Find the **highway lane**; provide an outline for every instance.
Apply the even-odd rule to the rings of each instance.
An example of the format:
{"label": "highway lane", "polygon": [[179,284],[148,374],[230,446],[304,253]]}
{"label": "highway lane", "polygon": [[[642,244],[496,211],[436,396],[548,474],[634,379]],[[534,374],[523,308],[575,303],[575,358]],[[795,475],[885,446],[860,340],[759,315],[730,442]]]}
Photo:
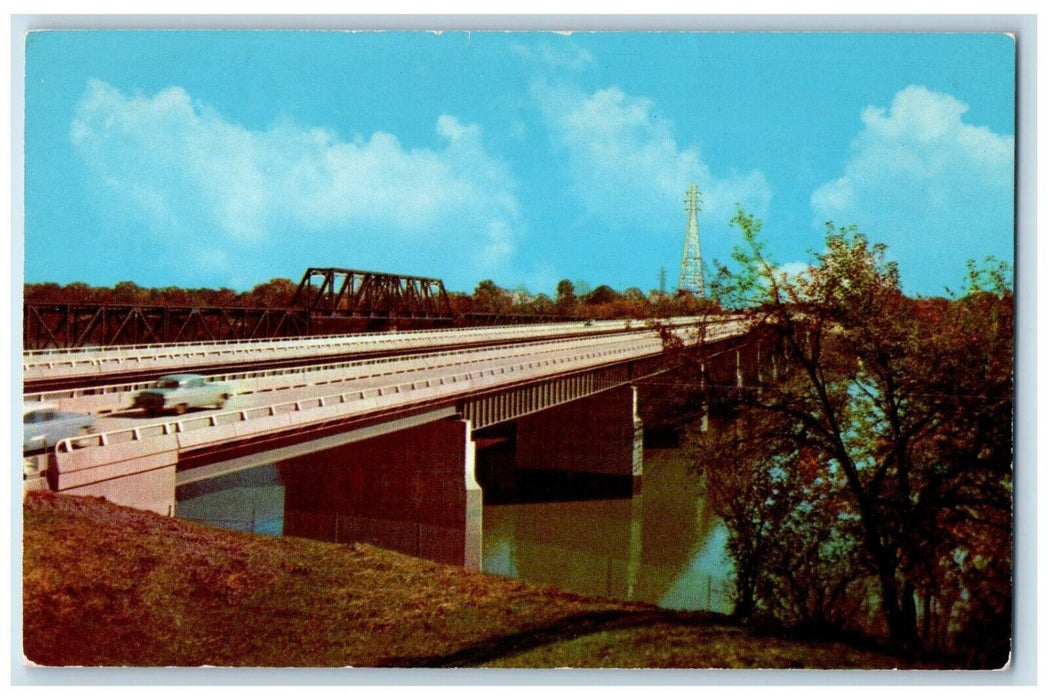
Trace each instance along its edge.
{"label": "highway lane", "polygon": [[[246,341],[225,341],[204,343],[132,346],[98,349],[71,349],[23,352],[23,388],[28,392],[117,383],[132,383],[173,371],[211,373],[294,366],[321,361],[332,362],[418,352],[460,349],[562,338],[585,337],[628,332],[649,326],[649,322],[632,319],[588,322],[380,333]],[[693,326],[709,320],[724,322],[732,317],[682,317],[655,321],[650,324],[677,327]]]}
{"label": "highway lane", "polygon": [[[546,352],[556,348],[571,347],[581,350],[591,347],[601,347],[607,343],[607,336],[548,340],[544,342],[520,343],[476,348],[384,357],[271,370],[209,374],[210,381],[230,386],[238,394],[280,390],[297,386],[314,386],[380,375],[388,376],[416,371],[420,368],[448,367],[485,361],[505,361]],[[97,387],[84,387],[45,392],[28,392],[23,395],[25,400],[56,402],[62,410],[92,413],[107,413],[120,410],[130,405],[136,392],[151,385],[154,375],[149,382],[116,384]],[[656,337],[651,331],[620,336],[625,340]]]}
{"label": "highway lane", "polygon": [[191,371],[256,368],[293,365],[323,359],[365,358],[425,350],[458,349],[485,345],[614,332],[627,328],[626,322],[600,322],[596,324],[571,323],[525,326],[375,333],[281,339],[132,346],[96,349],[84,348],[24,352],[23,357],[23,382],[26,389],[35,391],[90,383],[128,381],[169,371]]}
{"label": "highway lane", "polygon": [[[222,409],[195,409],[182,416],[152,416],[137,410],[119,410],[98,418],[95,433],[111,433],[134,429],[145,430],[148,426],[201,423],[199,419],[303,401],[316,401],[319,397],[347,394],[371,394],[380,389],[400,387],[408,383],[431,387],[464,375],[497,373],[526,364],[549,367],[552,376],[568,363],[579,362],[581,358],[591,358],[592,366],[600,366],[600,356],[612,363],[623,355],[648,356],[661,353],[661,341],[651,331],[611,337],[553,341],[536,345],[501,347],[452,353],[436,358],[423,356],[409,360],[383,363],[382,367],[361,363],[356,374],[333,377],[330,371],[307,372],[296,378],[293,386],[235,394]],[[507,376],[504,385],[512,385],[515,377]],[[405,391],[405,400],[410,401],[409,392]]]}
{"label": "highway lane", "polygon": [[[426,407],[449,406],[462,397],[560,377],[659,355],[663,352],[663,341],[658,331],[647,330],[574,338],[358,362],[354,371],[329,367],[295,371],[284,377],[247,377],[237,380],[243,389],[221,409],[196,410],[181,416],[151,416],[137,411],[117,410],[99,418],[95,434],[61,442],[59,452],[135,443],[155,437],[177,435],[180,445],[219,445],[230,439],[257,439],[277,432]],[[741,335],[749,331],[746,322],[734,321],[704,329],[680,327],[674,332],[687,343],[710,341]],[[117,409],[130,406],[132,393],[125,393]]]}

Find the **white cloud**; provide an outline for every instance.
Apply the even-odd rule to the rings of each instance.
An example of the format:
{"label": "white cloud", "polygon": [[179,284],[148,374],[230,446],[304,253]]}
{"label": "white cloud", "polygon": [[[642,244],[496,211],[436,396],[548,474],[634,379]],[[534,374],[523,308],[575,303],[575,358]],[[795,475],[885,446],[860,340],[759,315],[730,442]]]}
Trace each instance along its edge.
{"label": "white cloud", "polygon": [[[856,224],[872,238],[888,243],[889,253],[899,261],[904,283],[910,280],[918,287],[923,267],[947,265],[962,277],[966,258],[982,259],[987,253],[1011,259],[1013,194],[1014,136],[995,134],[987,128],[965,123],[968,106],[954,97],[914,85],[897,92],[889,109],[869,106],[862,114],[863,129],[854,142],[842,176],[822,185],[812,194],[811,203],[817,224],[832,219],[837,225]],[[939,293],[942,289],[925,289],[923,293]]]}
{"label": "white cloud", "polygon": [[676,237],[684,192],[690,183],[696,182],[702,192],[704,219],[726,222],[733,216],[737,202],[758,216],[766,211],[771,197],[770,187],[759,171],[715,175],[704,161],[697,146],[677,144],[674,123],[657,112],[655,102],[645,97],[629,95],[617,87],[607,88],[588,94],[572,86],[551,84],[540,80],[532,84],[532,94],[539,105],[555,144],[566,150],[575,194],[589,213],[614,225],[671,230]]}
{"label": "white cloud", "polygon": [[382,265],[396,272],[424,274],[441,261],[458,260],[458,267],[475,266],[463,274],[489,274],[507,265],[514,252],[520,229],[516,184],[505,166],[485,151],[481,128],[444,114],[435,121],[435,147],[407,149],[393,134],[379,132],[346,140],[331,130],[281,123],[264,130],[249,130],[195,100],[180,87],[170,87],[153,95],[127,94],[102,81],[92,79],[78,104],[70,132],[71,139],[102,191],[105,207],[121,211],[160,240],[221,266],[249,255],[260,260],[277,253],[290,260],[309,259],[308,265]]}

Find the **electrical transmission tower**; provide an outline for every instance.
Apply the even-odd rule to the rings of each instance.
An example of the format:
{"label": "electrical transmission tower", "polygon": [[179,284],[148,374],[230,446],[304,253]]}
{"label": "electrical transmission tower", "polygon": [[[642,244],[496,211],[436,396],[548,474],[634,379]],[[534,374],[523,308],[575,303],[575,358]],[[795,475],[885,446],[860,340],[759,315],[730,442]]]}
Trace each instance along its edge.
{"label": "electrical transmission tower", "polygon": [[701,193],[693,182],[686,194],[684,202],[686,206],[685,210],[689,215],[685,238],[678,289],[681,291],[689,291],[700,297],[704,297],[704,283],[702,273],[698,217],[701,201]]}

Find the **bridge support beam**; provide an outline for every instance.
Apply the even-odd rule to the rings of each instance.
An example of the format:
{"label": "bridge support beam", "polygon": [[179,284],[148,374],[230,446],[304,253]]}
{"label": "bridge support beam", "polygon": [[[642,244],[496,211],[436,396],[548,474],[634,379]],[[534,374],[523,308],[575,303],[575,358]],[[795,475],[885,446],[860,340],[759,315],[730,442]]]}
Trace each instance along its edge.
{"label": "bridge support beam", "polygon": [[174,513],[176,469],[178,458],[177,436],[171,435],[153,439],[115,445],[100,459],[95,450],[81,450],[53,452],[48,454],[47,479],[51,490],[74,495],[103,497],[114,503],[170,516]]}
{"label": "bridge support beam", "polygon": [[635,386],[625,385],[518,419],[516,435],[516,468],[527,470],[552,470],[620,479],[636,494],[640,493],[643,471],[643,426],[637,411],[637,395]]}
{"label": "bridge support beam", "polygon": [[477,570],[481,568],[482,493],[475,479],[475,452],[469,420],[450,419],[429,423],[279,463],[285,490],[284,534],[338,542],[366,542],[423,558]]}

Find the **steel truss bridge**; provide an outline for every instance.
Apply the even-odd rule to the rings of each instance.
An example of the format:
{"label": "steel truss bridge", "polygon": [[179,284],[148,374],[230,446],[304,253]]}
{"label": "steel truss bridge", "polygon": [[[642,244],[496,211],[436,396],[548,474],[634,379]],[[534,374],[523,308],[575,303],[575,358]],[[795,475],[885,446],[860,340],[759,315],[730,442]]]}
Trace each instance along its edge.
{"label": "steel truss bridge", "polygon": [[171,305],[136,303],[99,304],[26,301],[23,305],[23,348],[27,350],[135,345],[154,343],[174,343],[281,338],[396,329],[424,329],[579,320],[569,317],[483,313],[455,314],[441,279],[334,268],[309,268],[304,274],[288,308]]}

